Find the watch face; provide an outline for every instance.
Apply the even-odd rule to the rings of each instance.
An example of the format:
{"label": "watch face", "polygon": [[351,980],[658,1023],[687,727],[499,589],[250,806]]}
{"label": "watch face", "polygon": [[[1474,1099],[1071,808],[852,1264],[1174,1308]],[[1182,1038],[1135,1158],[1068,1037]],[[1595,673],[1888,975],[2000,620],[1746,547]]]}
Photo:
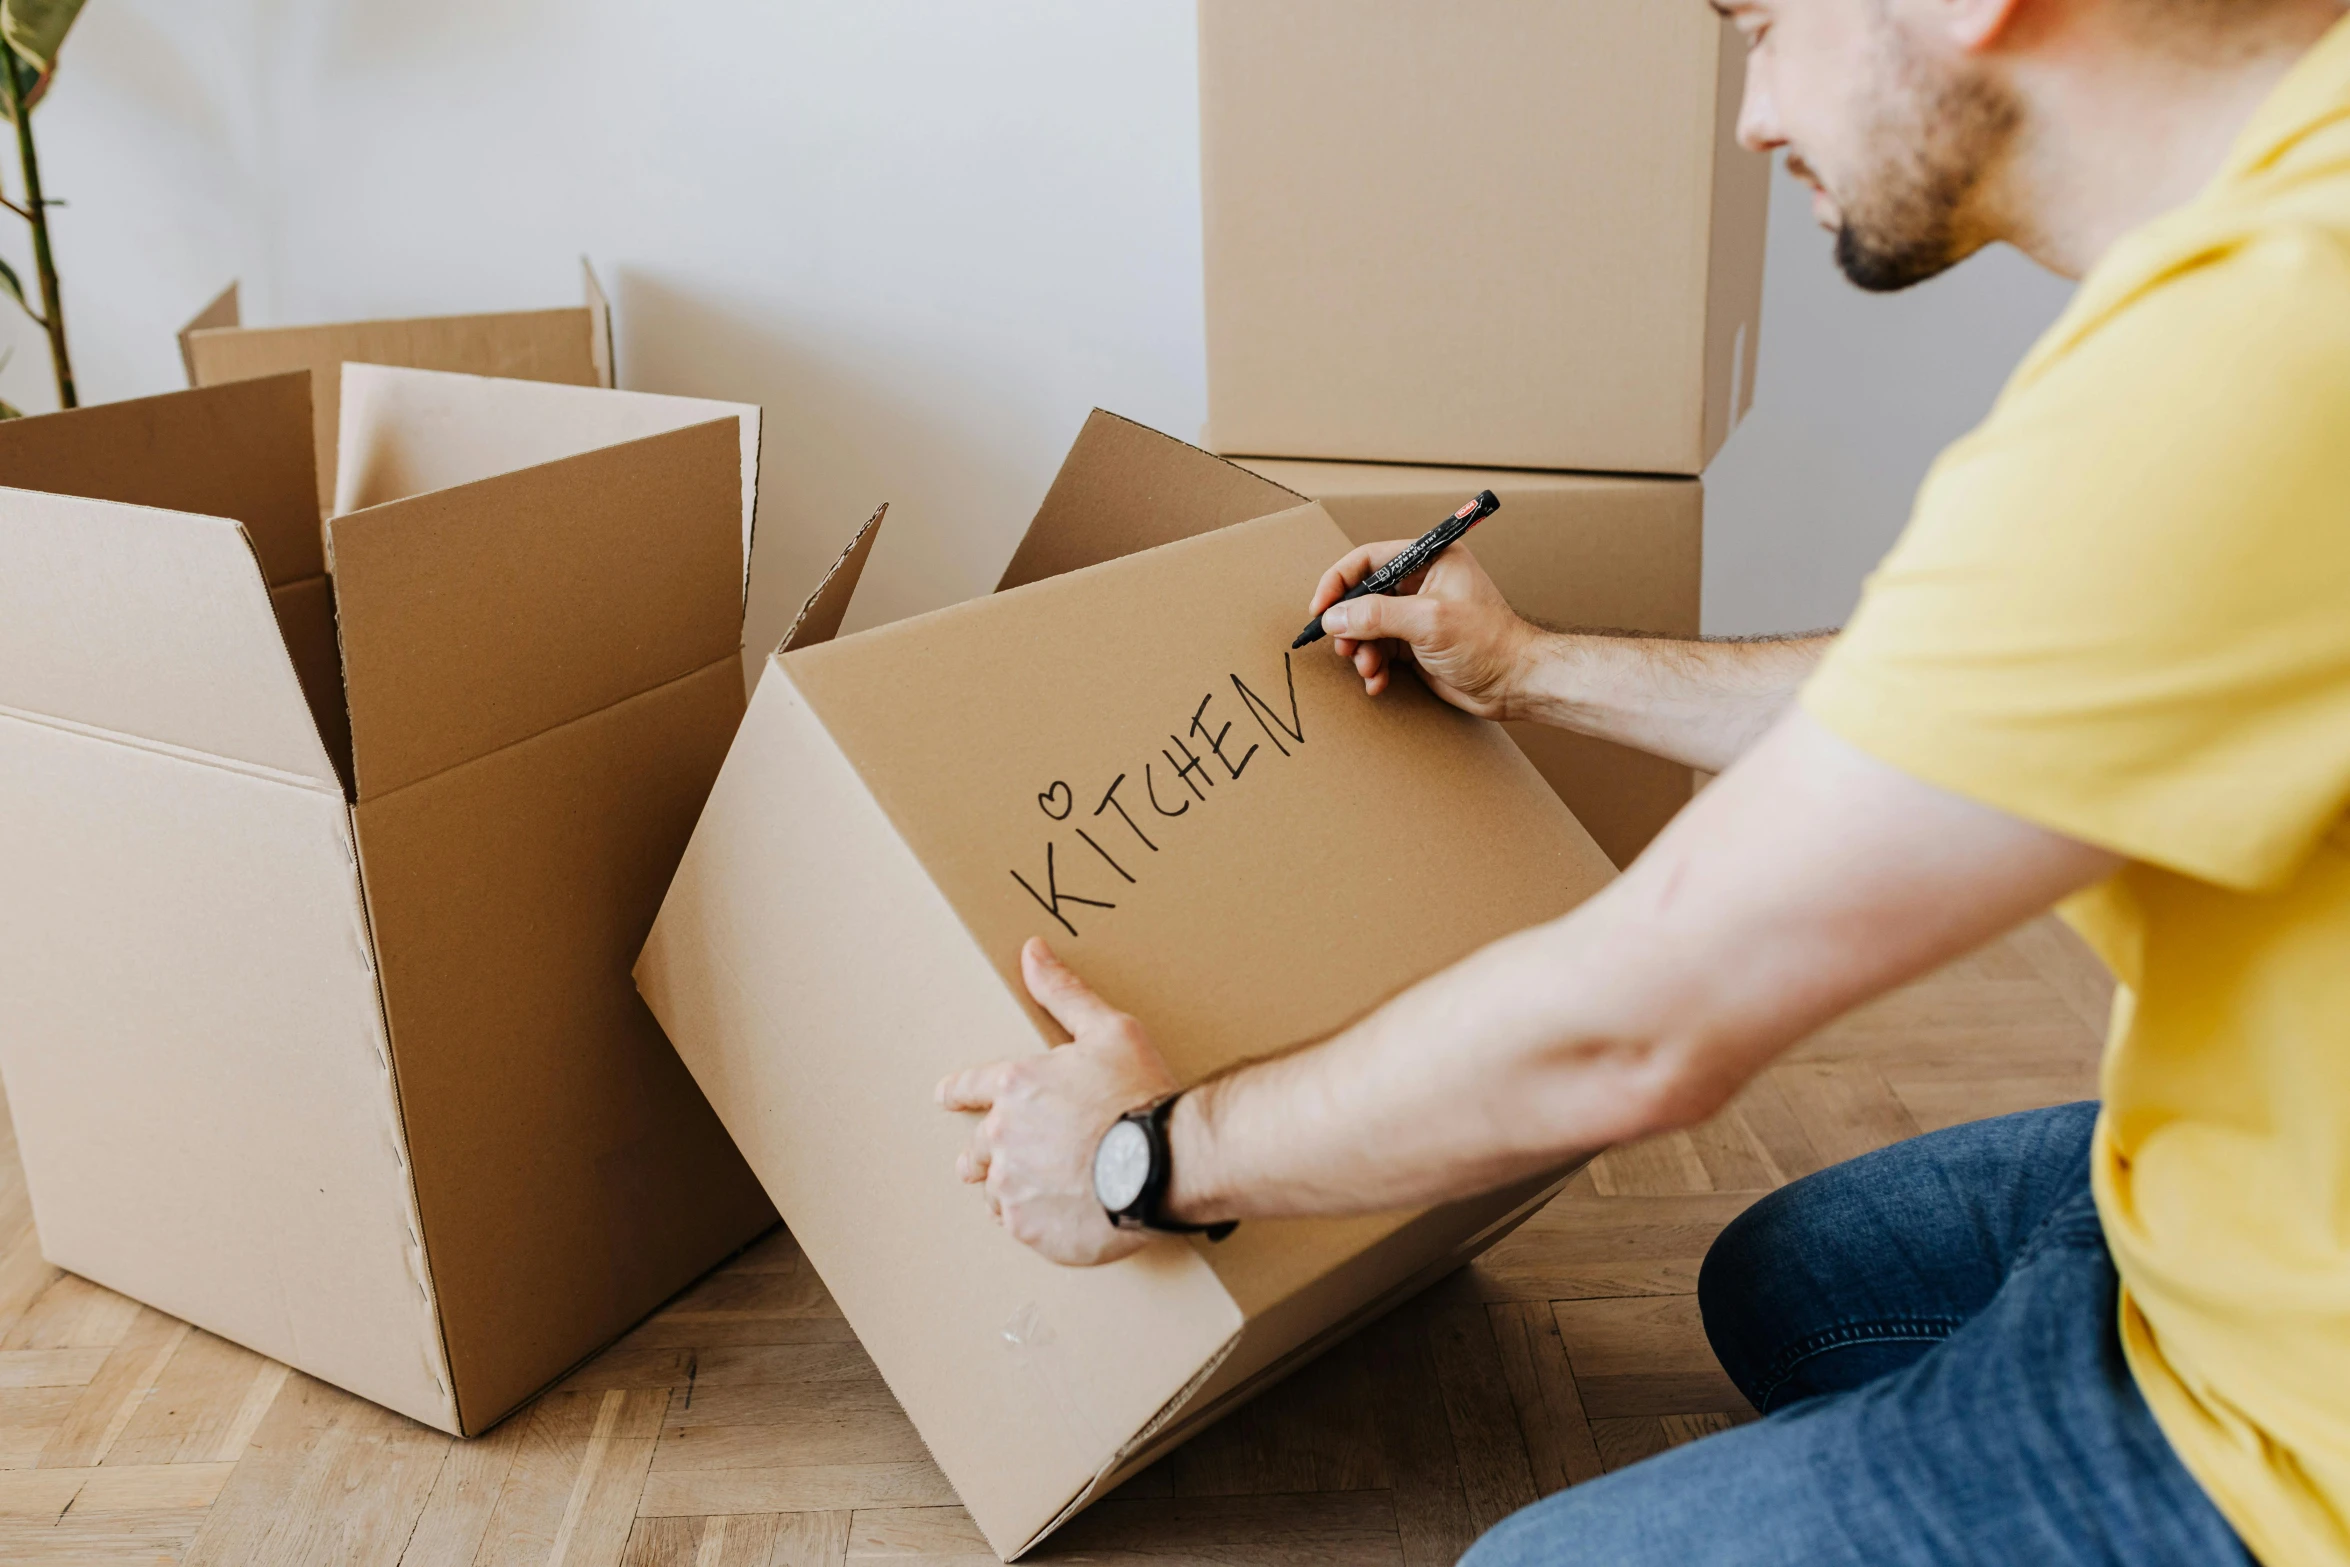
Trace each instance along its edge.
{"label": "watch face", "polygon": [[1150,1175],[1151,1156],[1148,1136],[1139,1124],[1122,1119],[1111,1127],[1098,1146],[1092,1173],[1097,1197],[1111,1213],[1124,1213],[1140,1198]]}

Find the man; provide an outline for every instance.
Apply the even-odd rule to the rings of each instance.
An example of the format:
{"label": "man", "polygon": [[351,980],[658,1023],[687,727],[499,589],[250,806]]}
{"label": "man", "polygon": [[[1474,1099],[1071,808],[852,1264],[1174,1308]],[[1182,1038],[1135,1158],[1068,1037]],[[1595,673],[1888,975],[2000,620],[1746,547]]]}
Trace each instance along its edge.
{"label": "man", "polygon": [[[2350,1538],[2350,33],[2339,0],[1724,0],[1752,44],[1741,132],[1750,147],[1786,148],[1855,283],[1902,288],[2004,239],[2083,286],[1978,430],[1943,456],[1849,629],[1832,642],[1688,646],[1546,634],[1517,621],[1466,552],[1455,550],[1409,596],[1344,605],[1334,629],[1374,700],[1406,659],[1438,694],[1475,714],[1541,718],[1723,773],[1621,880],[1568,917],[1493,945],[1332,1039],[1193,1088],[1165,1116],[1164,1225],[1393,1207],[1455,1198],[1708,1115],[1775,1054],[1850,1007],[1949,960],[2060,900],[2124,982],[2097,1106],[2015,1116],[1920,1138],[1789,1186],[1730,1227],[1708,1260],[1699,1291],[1716,1352],[1765,1419],[1554,1497],[1503,1523],[1471,1555],[1474,1563],[2349,1562]],[[943,1083],[949,1108],[985,1113],[963,1165],[1015,1236],[1065,1263],[1118,1257],[1146,1238],[1111,1225],[1089,1175],[1107,1128],[1176,1090],[1146,1035],[1032,942],[1026,979],[1075,1042]],[[1354,552],[1320,584],[1319,607],[1394,547]]]}

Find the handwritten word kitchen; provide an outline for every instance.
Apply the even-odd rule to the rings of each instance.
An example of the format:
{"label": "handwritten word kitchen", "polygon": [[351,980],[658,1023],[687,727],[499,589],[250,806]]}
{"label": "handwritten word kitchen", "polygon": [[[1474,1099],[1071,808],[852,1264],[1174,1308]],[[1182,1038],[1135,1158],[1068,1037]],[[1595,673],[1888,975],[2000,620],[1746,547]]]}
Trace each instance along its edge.
{"label": "handwritten word kitchen", "polygon": [[1236,673],[1228,675],[1232,694],[1213,688],[1193,707],[1187,724],[1135,772],[1120,772],[1097,796],[1079,792],[1067,780],[1055,780],[1035,797],[1037,806],[1052,823],[1070,823],[1077,843],[1047,836],[1040,877],[1012,869],[1011,878],[1072,937],[1078,937],[1077,911],[1112,911],[1118,906],[1112,898],[1080,894],[1112,893],[1140,884],[1137,872],[1178,838],[1182,830],[1168,825],[1212,804],[1217,792],[1241,785],[1251,766],[1291,756],[1306,743],[1289,653],[1283,656],[1287,716]]}

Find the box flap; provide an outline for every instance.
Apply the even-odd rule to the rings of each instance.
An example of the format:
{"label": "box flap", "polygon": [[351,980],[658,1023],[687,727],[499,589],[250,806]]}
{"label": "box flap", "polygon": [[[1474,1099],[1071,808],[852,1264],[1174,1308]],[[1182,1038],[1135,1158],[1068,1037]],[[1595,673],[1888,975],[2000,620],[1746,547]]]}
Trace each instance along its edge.
{"label": "box flap", "polygon": [[348,724],[335,641],[333,607],[316,510],[308,372],[296,373],[0,423],[0,484],[226,518],[243,524],[263,567],[279,626],[319,733],[340,776],[349,772]]}
{"label": "box flap", "polygon": [[24,490],[0,490],[0,707],[341,792],[280,631],[253,543],[240,524],[228,520]]}
{"label": "box flap", "polygon": [[585,304],[590,316],[591,351],[597,375],[596,385],[611,389],[617,386],[615,343],[609,303],[589,260],[583,254],[581,261]]}
{"label": "box flap", "polygon": [[[1693,638],[1700,633],[1704,492],[1701,480],[1248,459],[1244,466],[1316,498],[1357,544],[1416,536],[1477,488],[1493,488],[1503,502],[1501,512],[1478,528],[1471,542],[1474,555],[1518,612],[1541,625]],[[1627,867],[1689,801],[1692,781],[1686,766],[1547,725],[1510,724],[1511,735],[1615,863]]]}
{"label": "box flap", "polygon": [[359,799],[374,798],[739,654],[741,603],[739,425],[728,417],[334,517],[329,523]]}
{"label": "box flap", "polygon": [[240,384],[106,404],[0,423],[0,485],[230,519],[245,525],[272,588],[317,576],[324,571],[312,466],[310,393],[307,373],[298,372]]}
{"label": "box flap", "polygon": [[177,335],[185,370],[191,387],[199,385],[195,363],[190,343],[191,334],[201,330],[238,327],[241,323],[240,283],[233,281],[183,326]]}
{"label": "box flap", "polygon": [[1002,591],[1300,505],[1305,498],[1212,454],[1098,408],[1086,422],[997,587]]}
{"label": "box flap", "polygon": [[774,1222],[773,1209],[633,987],[629,973],[733,737],[745,703],[739,661],[730,655],[690,676],[356,808],[357,834],[424,1245],[464,1432],[480,1432]]}
{"label": "box flap", "polygon": [[318,505],[325,510],[334,500],[340,366],[352,362],[443,370],[583,386],[598,386],[601,374],[593,348],[590,311],[575,307],[538,311],[268,328],[223,327],[194,329],[184,334],[183,347],[195,384],[207,386],[305,368],[313,372],[314,442],[319,479]]}
{"label": "box flap", "polygon": [[722,418],[738,421],[742,570],[747,585],[759,473],[761,410],[757,405],[354,363],[343,367],[339,447],[342,457],[333,510],[342,514]]}
{"label": "box flap", "polygon": [[830,641],[838,634],[888,508],[885,502],[864,524],[828,570],[799,613],[776,652],[780,653]]}

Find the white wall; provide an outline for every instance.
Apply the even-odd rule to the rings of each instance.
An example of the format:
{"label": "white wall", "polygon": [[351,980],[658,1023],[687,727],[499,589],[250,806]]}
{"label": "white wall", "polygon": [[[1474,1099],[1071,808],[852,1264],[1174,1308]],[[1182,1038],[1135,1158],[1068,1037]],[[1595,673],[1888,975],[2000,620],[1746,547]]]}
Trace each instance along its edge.
{"label": "white wall", "polygon": [[1847,285],[1831,264],[1831,238],[1812,223],[1805,189],[1781,170],[1774,184],[1755,406],[1709,469],[1705,621],[1712,634],[1750,634],[1840,625],[1854,602],[1860,582],[1901,528],[1917,485],[1939,449],[1981,419],[2013,366],[2070,297],[2070,287],[2003,246],[1900,296],[1868,296]]}
{"label": "white wall", "polygon": [[[230,277],[243,277],[248,321],[278,322],[567,304],[579,253],[592,256],[618,304],[625,385],[762,402],[769,414],[752,644],[772,641],[832,550],[879,499],[894,506],[855,624],[929,608],[989,587],[1085,411],[1097,403],[1187,436],[1204,418],[1192,12],[1189,0],[706,0],[691,7],[579,0],[91,0],[38,124],[51,191],[74,202],[55,223],[85,401],[141,395],[181,384],[172,330]],[[1757,409],[1715,465],[1708,568],[1709,627],[1738,633],[1835,622],[1894,530],[1930,454],[1975,417],[2063,290],[2004,255],[1898,301],[1868,300],[1840,284],[1784,182],[1774,216]],[[47,407],[39,336],[11,317],[0,339],[19,346],[0,395]],[[27,252],[0,214],[0,255]]]}
{"label": "white wall", "polygon": [[[265,219],[272,187],[263,115],[250,96],[256,28],[249,3],[175,3],[171,0],[93,0],[67,42],[60,74],[33,116],[47,195],[71,203],[51,216],[70,340],[84,402],[117,399],[184,386],[173,335],[178,325],[239,269],[256,272],[265,260]],[[55,407],[45,339],[10,303],[0,299],[0,344],[14,355],[0,377],[0,396],[33,413]],[[31,291],[36,288],[28,233],[16,217],[0,212],[0,249]],[[11,131],[0,149],[0,184],[14,200],[22,195]]]}

